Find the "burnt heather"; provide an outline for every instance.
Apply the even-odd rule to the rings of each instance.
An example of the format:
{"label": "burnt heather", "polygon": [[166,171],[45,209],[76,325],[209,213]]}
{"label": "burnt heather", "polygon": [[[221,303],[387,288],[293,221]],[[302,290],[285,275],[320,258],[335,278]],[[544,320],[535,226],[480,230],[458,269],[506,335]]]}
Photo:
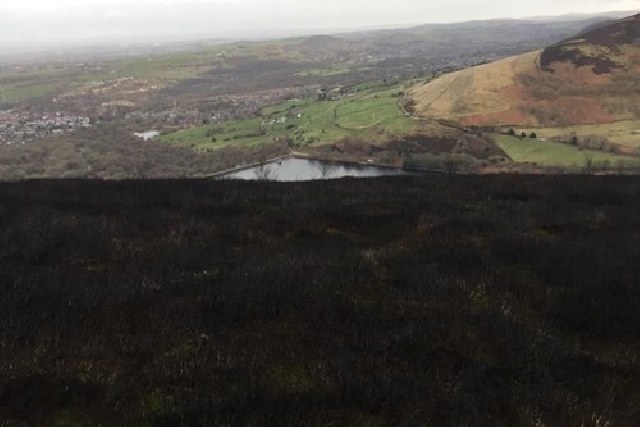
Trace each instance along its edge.
{"label": "burnt heather", "polygon": [[5,426],[349,425],[518,426],[631,426],[640,418],[640,180],[623,177],[436,176],[334,181],[296,184],[196,181],[41,181],[0,184],[0,425]]}

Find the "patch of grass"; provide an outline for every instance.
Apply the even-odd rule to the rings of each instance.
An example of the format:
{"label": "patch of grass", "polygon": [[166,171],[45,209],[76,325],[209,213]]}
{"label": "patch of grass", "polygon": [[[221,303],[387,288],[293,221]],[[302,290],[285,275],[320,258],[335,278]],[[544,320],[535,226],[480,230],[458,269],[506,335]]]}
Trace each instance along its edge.
{"label": "patch of grass", "polygon": [[580,139],[595,137],[601,137],[605,138],[611,143],[616,144],[633,149],[640,148],[640,131],[640,120],[626,120],[605,124],[582,125],[555,127],[535,128],[517,128],[515,134],[536,132],[538,137],[547,138],[554,138],[559,137],[569,141],[574,135]]}
{"label": "patch of grass", "polygon": [[162,142],[191,146],[198,149],[215,149],[227,146],[251,146],[268,142],[272,139],[265,133],[261,125],[261,120],[256,118],[243,120],[230,121],[214,125],[198,126],[185,130],[159,136],[155,139]]}
{"label": "patch of grass", "polygon": [[370,92],[362,95],[348,96],[337,102],[317,102],[310,108],[303,112],[300,130],[307,137],[318,139],[322,143],[331,143],[347,137],[367,140],[373,142],[386,138],[389,133],[402,134],[410,132],[415,126],[414,121],[402,115],[398,107],[397,98],[392,96],[392,92],[398,92],[398,87],[393,90],[389,90],[375,94]]}
{"label": "patch of grass", "polygon": [[170,410],[176,406],[176,397],[171,393],[157,389],[149,392],[143,396],[140,402],[140,409],[143,414],[148,415],[158,415],[168,410]]}
{"label": "patch of grass", "polygon": [[358,129],[369,128],[378,124],[394,119],[400,115],[399,109],[395,99],[367,97],[357,102],[347,102],[338,106],[337,111],[337,120],[340,126],[349,129]]}
{"label": "patch of grass", "polygon": [[540,165],[559,166],[584,166],[588,155],[594,160],[592,161],[597,162],[609,161],[613,165],[619,162],[623,162],[635,165],[640,165],[640,160],[632,157],[598,151],[580,150],[574,146],[566,144],[538,140],[527,138],[521,139],[517,137],[506,135],[495,135],[495,138],[500,147],[516,162],[525,162],[536,163]]}
{"label": "patch of grass", "polygon": [[[50,70],[40,70],[0,76],[0,97],[4,96],[4,100],[9,101],[27,100],[57,93],[63,93],[83,83],[94,81],[108,80],[131,76],[140,79],[146,79],[152,82],[165,82],[169,80],[181,80],[195,77],[204,73],[234,54],[230,47],[222,45],[211,47],[197,51],[179,52],[167,54],[145,56],[109,61],[101,69],[85,70],[72,66],[60,69]],[[237,54],[247,54],[243,52]]]}
{"label": "patch of grass", "polygon": [[74,427],[79,425],[83,425],[86,421],[85,417],[78,411],[73,408],[66,408],[61,410],[56,413],[51,421],[54,427]]}
{"label": "patch of grass", "polygon": [[295,393],[301,393],[311,391],[316,389],[319,387],[313,375],[308,372],[305,368],[298,366],[293,367],[281,366],[277,366],[272,369],[269,376],[273,387],[281,392],[294,394]]}
{"label": "patch of grass", "polygon": [[45,96],[53,93],[55,89],[50,84],[28,84],[24,85],[16,85],[5,90],[0,89],[0,100],[11,101],[22,101]]}
{"label": "patch of grass", "polygon": [[369,90],[384,88],[385,86],[384,82],[380,80],[373,80],[371,81],[363,82],[353,86],[353,90],[357,92],[358,92],[371,91]]}
{"label": "patch of grass", "polygon": [[[504,94],[504,89],[508,86],[513,84],[514,75],[522,70],[528,70],[537,56],[537,51],[494,62],[490,65],[475,67],[442,76],[430,83],[417,86],[411,89],[412,98],[417,102],[416,113],[429,117],[462,117],[477,114],[489,114],[504,111],[510,104]],[[473,99],[472,103],[466,101]]]}
{"label": "patch of grass", "polygon": [[[404,85],[384,86],[384,90],[372,89],[362,93],[346,95],[339,101],[318,101],[314,99],[289,101],[262,109],[262,115],[269,117],[268,123],[262,126],[260,119],[229,121],[217,126],[202,126],[158,137],[159,141],[192,145],[198,148],[218,148],[231,145],[240,146],[248,146],[275,138],[282,139],[291,138],[296,146],[314,144],[315,146],[334,143],[347,138],[361,139],[370,142],[378,142],[389,139],[389,134],[398,135],[409,133],[415,126],[415,122],[402,114],[398,106],[398,94]],[[246,136],[262,128],[267,134],[259,137]],[[215,134],[213,130],[221,127],[225,129]],[[278,122],[284,115],[286,119],[285,123]],[[217,138],[214,143],[211,138]]]}
{"label": "patch of grass", "polygon": [[303,107],[307,107],[311,101],[305,100],[292,100],[274,106],[266,107],[262,109],[262,115],[269,116],[280,113],[284,113],[288,110],[295,108],[299,109]]}

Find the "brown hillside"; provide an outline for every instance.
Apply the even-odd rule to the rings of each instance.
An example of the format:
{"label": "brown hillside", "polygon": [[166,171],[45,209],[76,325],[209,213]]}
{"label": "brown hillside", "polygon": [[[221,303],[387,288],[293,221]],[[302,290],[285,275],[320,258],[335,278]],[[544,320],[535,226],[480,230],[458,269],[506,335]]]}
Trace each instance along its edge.
{"label": "brown hillside", "polygon": [[592,29],[576,37],[554,45],[542,51],[525,54],[444,76],[429,84],[414,88],[410,94],[416,102],[416,113],[426,117],[443,117],[455,119],[466,125],[500,125],[557,126],[612,123],[619,120],[640,120],[640,105],[637,101],[640,96],[640,14]]}

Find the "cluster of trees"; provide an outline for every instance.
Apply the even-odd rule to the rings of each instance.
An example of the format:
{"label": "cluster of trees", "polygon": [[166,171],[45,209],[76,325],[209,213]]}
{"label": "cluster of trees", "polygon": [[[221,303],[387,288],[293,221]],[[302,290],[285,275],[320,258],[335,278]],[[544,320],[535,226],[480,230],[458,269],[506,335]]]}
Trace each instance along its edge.
{"label": "cluster of trees", "polygon": [[458,138],[456,146],[452,152],[454,154],[459,154],[468,155],[476,159],[485,160],[497,156],[506,156],[505,153],[491,136],[479,133],[474,135],[468,134],[463,135]]}
{"label": "cluster of trees", "polygon": [[144,178],[174,178],[207,175],[245,163],[251,163],[264,159],[286,154],[288,150],[285,144],[268,144],[253,148],[225,148],[213,151],[197,152],[192,149],[159,142],[141,140],[115,126],[105,126],[98,128],[23,145],[0,146],[0,180],[12,180],[42,178],[88,178],[111,179]]}
{"label": "cluster of trees", "polygon": [[326,145],[313,148],[310,152],[318,157],[333,160],[348,160],[361,161],[367,159],[375,159],[380,163],[391,165],[451,171],[454,163],[453,169],[470,173],[476,172],[478,168],[488,161],[495,158],[507,158],[506,154],[490,135],[460,134],[453,136],[434,136],[420,133],[401,137],[389,134],[385,136],[389,142],[381,145],[349,137],[342,140],[332,145]]}
{"label": "cluster of trees", "polygon": [[[579,136],[573,132],[569,134],[552,137],[549,139],[555,142],[569,144],[579,147],[579,149],[608,152],[615,152],[619,148],[607,138],[609,137],[601,135],[593,135]],[[536,132],[532,132],[528,134],[525,132],[518,133],[515,129],[512,128],[507,131],[507,135],[516,136],[522,139],[530,138],[531,139],[537,139],[538,136]]]}
{"label": "cluster of trees", "polygon": [[0,417],[6,425],[172,426],[177,425],[407,425],[508,425],[627,426],[638,421],[640,308],[638,222],[640,184],[636,179],[591,177],[431,176],[293,184],[226,182],[199,180],[100,182],[67,180],[0,184]]}
{"label": "cluster of trees", "polygon": [[404,162],[405,168],[412,168],[427,169],[444,172],[451,174],[460,172],[465,173],[473,173],[477,172],[481,165],[477,158],[465,154],[433,153],[417,153],[407,155]]}
{"label": "cluster of trees", "polygon": [[575,134],[568,135],[562,136],[553,139],[554,140],[567,143],[567,142],[580,148],[584,149],[608,152],[615,152],[617,147],[605,136],[599,135],[591,135],[579,136]]}
{"label": "cluster of trees", "polygon": [[417,103],[414,99],[410,98],[405,98],[402,103],[402,106],[405,112],[411,115],[415,114]]}
{"label": "cluster of trees", "polygon": [[[532,139],[537,139],[537,133],[535,132],[531,132],[528,136],[526,132],[523,132],[519,134],[520,139],[521,138],[524,139],[528,137]],[[511,128],[510,128],[507,133],[512,136],[516,136],[516,132],[515,129]]]}

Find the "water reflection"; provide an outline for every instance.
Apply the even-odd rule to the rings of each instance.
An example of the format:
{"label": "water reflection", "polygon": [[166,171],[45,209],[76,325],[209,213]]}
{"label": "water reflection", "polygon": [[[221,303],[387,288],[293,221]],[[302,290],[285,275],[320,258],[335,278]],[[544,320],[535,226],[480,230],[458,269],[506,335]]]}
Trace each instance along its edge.
{"label": "water reflection", "polygon": [[138,137],[144,139],[142,140],[146,141],[153,139],[156,136],[160,134],[160,132],[152,130],[148,131],[139,133],[134,133],[134,135]]}
{"label": "water reflection", "polygon": [[334,162],[319,161],[296,158],[287,158],[280,160],[224,174],[217,177],[219,179],[260,180],[283,181],[304,181],[342,178],[347,177],[372,177],[402,175],[409,173],[399,168],[384,167]]}

